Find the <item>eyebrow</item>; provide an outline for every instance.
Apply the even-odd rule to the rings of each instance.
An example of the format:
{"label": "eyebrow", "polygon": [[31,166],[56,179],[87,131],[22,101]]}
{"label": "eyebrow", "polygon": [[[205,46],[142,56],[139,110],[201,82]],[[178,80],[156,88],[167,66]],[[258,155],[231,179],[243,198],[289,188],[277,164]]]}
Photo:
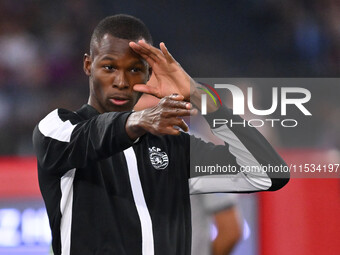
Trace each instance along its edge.
{"label": "eyebrow", "polygon": [[114,61],[117,59],[109,56],[106,56],[102,58],[101,57],[100,61],[107,60]]}
{"label": "eyebrow", "polygon": [[[140,59],[136,59],[138,60],[132,61],[130,64],[129,62],[129,66],[140,65],[138,64],[142,65],[145,65],[146,61],[144,63],[144,61]],[[109,56],[105,56],[98,61],[107,61],[105,60],[112,61],[116,61],[117,59],[113,57]]]}
{"label": "eyebrow", "polygon": [[145,63],[145,62],[139,59],[130,63],[131,67],[133,65],[138,65],[139,64],[144,65]]}

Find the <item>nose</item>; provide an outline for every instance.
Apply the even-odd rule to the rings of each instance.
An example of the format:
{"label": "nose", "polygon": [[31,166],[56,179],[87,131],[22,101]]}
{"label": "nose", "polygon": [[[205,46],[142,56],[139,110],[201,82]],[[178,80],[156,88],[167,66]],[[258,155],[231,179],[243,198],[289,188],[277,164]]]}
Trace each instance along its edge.
{"label": "nose", "polygon": [[128,82],[123,71],[118,71],[115,76],[113,83],[113,87],[115,87],[119,89],[121,89],[128,88],[129,86]]}

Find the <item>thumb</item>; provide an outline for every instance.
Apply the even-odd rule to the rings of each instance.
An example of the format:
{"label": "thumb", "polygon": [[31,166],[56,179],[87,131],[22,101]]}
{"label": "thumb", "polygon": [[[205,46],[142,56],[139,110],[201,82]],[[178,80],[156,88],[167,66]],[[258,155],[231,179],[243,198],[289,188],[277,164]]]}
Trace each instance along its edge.
{"label": "thumb", "polygon": [[133,88],[135,91],[144,93],[149,94],[156,96],[158,96],[154,94],[156,93],[155,89],[147,85],[143,84],[135,84],[133,87]]}
{"label": "thumb", "polygon": [[184,96],[176,93],[174,93],[169,96],[172,100],[180,101],[183,101],[184,100]]}

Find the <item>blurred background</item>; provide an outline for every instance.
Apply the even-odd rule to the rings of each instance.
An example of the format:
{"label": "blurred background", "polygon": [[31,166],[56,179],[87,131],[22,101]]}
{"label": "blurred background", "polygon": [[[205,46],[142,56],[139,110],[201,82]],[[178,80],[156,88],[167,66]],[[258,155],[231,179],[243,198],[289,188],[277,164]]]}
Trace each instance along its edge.
{"label": "blurred background", "polygon": [[[57,1],[35,0],[0,0],[0,246],[0,254],[48,254],[50,240],[47,221],[37,184],[31,137],[34,126],[47,114],[55,108],[77,109],[87,102],[88,92],[88,81],[82,70],[83,54],[89,51],[90,36],[95,25],[105,16],[120,13],[131,14],[143,20],[150,29],[156,45],[163,40],[176,59],[192,77],[340,77],[340,0],[267,0],[165,1],[65,0]],[[340,179],[295,179],[284,189],[275,193],[256,195],[242,195],[239,199],[244,225],[244,236],[233,254],[340,254],[336,232],[340,227],[337,217],[340,212]],[[311,159],[324,163],[339,163],[340,135],[340,120],[340,86],[314,88],[309,106],[314,115],[297,135],[293,130],[278,130],[274,143],[287,162],[311,163]]]}

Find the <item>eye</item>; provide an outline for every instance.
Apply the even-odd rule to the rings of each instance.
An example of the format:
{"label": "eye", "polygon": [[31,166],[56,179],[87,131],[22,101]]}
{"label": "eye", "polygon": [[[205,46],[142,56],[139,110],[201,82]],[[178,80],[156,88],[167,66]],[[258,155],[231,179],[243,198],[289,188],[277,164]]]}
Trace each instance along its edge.
{"label": "eye", "polygon": [[133,73],[141,72],[143,70],[141,68],[135,67],[137,68],[132,68],[131,71]]}
{"label": "eye", "polygon": [[115,69],[112,65],[104,65],[103,67],[105,70],[112,71]]}

